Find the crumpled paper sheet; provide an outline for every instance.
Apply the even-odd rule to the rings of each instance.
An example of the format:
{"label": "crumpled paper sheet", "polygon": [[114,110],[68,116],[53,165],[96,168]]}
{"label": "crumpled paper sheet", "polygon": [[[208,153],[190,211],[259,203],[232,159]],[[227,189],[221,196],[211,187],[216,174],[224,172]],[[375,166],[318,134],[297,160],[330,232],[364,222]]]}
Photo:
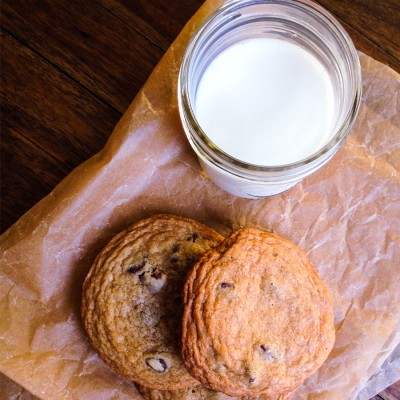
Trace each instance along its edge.
{"label": "crumpled paper sheet", "polygon": [[[292,240],[307,252],[332,292],[335,304],[336,344],[326,363],[296,391],[295,399],[355,399],[362,390],[361,400],[383,387],[368,379],[377,375],[400,341],[400,298],[399,283],[400,259],[400,76],[389,68],[361,54],[363,77],[363,101],[358,121],[343,147],[326,166],[287,192],[269,199],[253,200],[236,198],[220,190],[202,173],[197,160],[186,139],[179,118],[176,87],[180,61],[189,38],[202,20],[222,2],[212,0],[205,3],[184,29],[152,74],[116,127],[104,149],[75,170],[1,237],[0,304],[0,371],[38,397],[45,399],[140,399],[134,384],[120,377],[105,366],[88,342],[80,321],[81,284],[95,256],[114,234],[137,220],[159,212],[188,216],[208,224],[224,235],[241,226],[252,226],[274,231]],[[398,372],[388,383],[400,378]]]}
{"label": "crumpled paper sheet", "polygon": [[370,378],[369,383],[358,395],[357,399],[368,399],[372,397],[377,393],[380,392],[398,380],[400,375],[400,343],[396,348],[385,361],[381,368]]}

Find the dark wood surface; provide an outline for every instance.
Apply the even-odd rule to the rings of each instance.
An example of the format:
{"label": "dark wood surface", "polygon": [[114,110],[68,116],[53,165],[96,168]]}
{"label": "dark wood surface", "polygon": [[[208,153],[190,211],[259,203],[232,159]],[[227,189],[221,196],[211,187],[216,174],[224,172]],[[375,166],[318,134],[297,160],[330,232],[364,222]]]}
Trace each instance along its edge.
{"label": "dark wood surface", "polygon": [[[188,20],[202,4],[202,0],[85,0],[81,1],[59,0],[1,0],[1,9],[1,232],[5,230],[38,201],[47,194],[74,168],[101,149],[116,123],[164,53]],[[321,4],[333,13],[348,31],[358,49],[400,72],[400,0],[318,0]],[[400,400],[400,381],[373,399]]]}

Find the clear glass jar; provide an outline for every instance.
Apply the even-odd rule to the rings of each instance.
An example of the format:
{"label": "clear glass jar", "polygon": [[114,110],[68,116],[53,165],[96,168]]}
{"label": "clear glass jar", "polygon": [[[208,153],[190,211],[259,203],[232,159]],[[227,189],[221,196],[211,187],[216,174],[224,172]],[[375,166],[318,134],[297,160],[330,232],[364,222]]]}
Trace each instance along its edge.
{"label": "clear glass jar", "polygon": [[[333,157],[351,130],[357,116],[361,99],[361,72],[358,55],[351,40],[343,28],[333,16],[317,4],[306,0],[230,0],[207,19],[192,38],[185,53],[179,74],[178,91],[179,111],[186,135],[208,177],[225,191],[238,196],[248,198],[257,198],[270,196],[283,192],[317,170]],[[212,60],[223,50],[239,41],[261,37],[281,39],[298,45],[313,55],[326,69],[330,77],[334,91],[334,121],[329,141],[315,153],[304,159],[285,165],[274,166],[249,164],[231,156],[216,146],[202,129],[197,121],[194,109],[197,88],[203,73]]]}

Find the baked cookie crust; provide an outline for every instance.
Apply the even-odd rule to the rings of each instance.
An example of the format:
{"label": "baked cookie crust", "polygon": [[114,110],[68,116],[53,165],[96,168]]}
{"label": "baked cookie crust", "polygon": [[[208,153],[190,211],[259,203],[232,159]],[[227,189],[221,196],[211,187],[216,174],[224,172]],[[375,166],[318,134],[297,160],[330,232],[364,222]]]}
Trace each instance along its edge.
{"label": "baked cookie crust", "polygon": [[316,370],[329,355],[335,339],[332,299],[316,269],[304,253],[293,243],[274,234],[246,227],[235,232],[221,244],[203,256],[189,274],[184,289],[184,309],[182,335],[182,354],[186,368],[204,385],[232,396],[243,396],[256,397],[262,394],[271,397],[291,392]]}
{"label": "baked cookie crust", "polygon": [[166,391],[151,389],[138,385],[137,386],[139,391],[145,400],[290,400],[292,393],[285,395],[271,397],[261,396],[256,398],[242,397],[232,397],[216,391],[206,388],[201,385],[191,388],[182,389],[173,391]]}
{"label": "baked cookie crust", "polygon": [[82,311],[83,322],[91,343],[108,366],[126,378],[155,389],[177,389],[194,386],[199,383],[184,369],[181,357],[180,342],[181,319],[183,310],[182,299],[182,290],[186,274],[201,255],[221,242],[224,238],[210,228],[191,219],[170,215],[157,215],[150,218],[140,221],[113,238],[97,257],[83,284]]}

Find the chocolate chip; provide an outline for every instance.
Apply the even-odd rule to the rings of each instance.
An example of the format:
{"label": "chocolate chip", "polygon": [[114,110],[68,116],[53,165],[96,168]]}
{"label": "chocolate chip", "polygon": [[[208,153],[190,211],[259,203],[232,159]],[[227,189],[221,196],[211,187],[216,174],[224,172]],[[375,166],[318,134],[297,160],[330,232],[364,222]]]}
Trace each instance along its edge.
{"label": "chocolate chip", "polygon": [[265,358],[270,360],[275,359],[276,356],[273,351],[271,351],[270,347],[263,344],[264,345],[260,345],[260,348]]}
{"label": "chocolate chip", "polygon": [[155,279],[161,279],[163,275],[163,272],[157,269],[154,269],[152,273],[151,272],[151,277]]}
{"label": "chocolate chip", "polygon": [[138,264],[136,264],[128,268],[127,271],[128,273],[135,274],[141,271],[144,267],[146,263],[146,260],[144,260]]}
{"label": "chocolate chip", "polygon": [[159,362],[162,366],[163,367],[164,371],[168,368],[167,364],[164,359],[160,358],[161,359],[158,359]]}
{"label": "chocolate chip", "polygon": [[167,279],[166,274],[163,270],[156,268],[149,268],[138,275],[142,285],[147,286],[148,290],[152,293],[157,293],[163,288],[165,284]]}
{"label": "chocolate chip", "polygon": [[179,251],[180,247],[179,245],[175,245],[172,249],[172,253],[175,253]]}
{"label": "chocolate chip", "polygon": [[170,261],[172,264],[176,264],[178,261],[178,257],[172,257]]}
{"label": "chocolate chip", "polygon": [[234,288],[234,285],[232,283],[222,282],[220,285],[221,288]]}
{"label": "chocolate chip", "polygon": [[254,382],[255,380],[255,378],[253,377],[249,379],[249,382],[250,384]]}
{"label": "chocolate chip", "polygon": [[187,241],[192,241],[194,244],[198,238],[198,234],[196,233],[194,233],[188,237]]}
{"label": "chocolate chip", "polygon": [[167,361],[162,358],[157,358],[153,357],[155,358],[150,358],[146,359],[146,364],[151,368],[157,372],[164,372],[168,369],[168,365]]}

